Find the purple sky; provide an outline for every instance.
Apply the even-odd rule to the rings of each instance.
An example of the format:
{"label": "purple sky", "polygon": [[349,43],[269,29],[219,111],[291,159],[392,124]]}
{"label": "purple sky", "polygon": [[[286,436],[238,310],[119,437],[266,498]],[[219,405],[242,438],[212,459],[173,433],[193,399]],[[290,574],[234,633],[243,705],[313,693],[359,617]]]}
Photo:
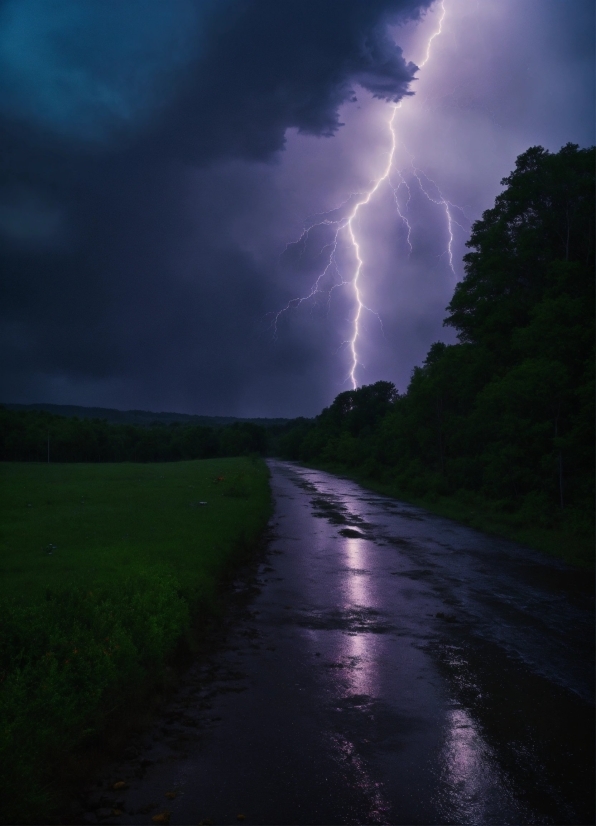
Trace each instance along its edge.
{"label": "purple sky", "polygon": [[[164,21],[160,4],[145,0],[143,46],[130,55],[122,44],[114,44],[104,8],[119,16],[118,5],[58,2],[52,19],[41,20],[36,0],[0,4],[0,60],[13,71],[12,88],[0,85],[0,112],[9,128],[7,183],[0,187],[0,232],[3,244],[3,399],[246,416],[313,415],[349,386],[356,303],[353,285],[355,259],[348,228],[328,222],[345,218],[385,171],[391,143],[390,116],[410,77],[409,60],[422,67],[393,119],[396,143],[392,172],[351,222],[363,262],[359,278],[363,309],[356,343],[358,384],[390,379],[402,392],[433,340],[453,340],[441,323],[456,281],[463,276],[461,261],[471,224],[493,201],[518,154],[536,143],[554,151],[569,141],[585,146],[594,143],[594,7],[585,0],[445,0],[442,30],[426,48],[443,12],[437,3],[420,19],[402,23],[426,4],[396,0],[328,4],[319,23],[320,43],[304,18],[309,3],[252,3],[257,10],[238,20],[238,3],[179,2],[175,18]],[[90,51],[72,52],[67,66],[50,51],[51,37],[72,23],[73,9],[85,8],[93,41]],[[121,28],[139,29],[133,2]],[[327,265],[318,294],[299,304],[291,299],[306,297]],[[122,58],[114,79],[108,60],[114,49]],[[340,30],[333,14],[344,8],[350,21]],[[251,31],[263,32],[265,46],[250,42]],[[403,49],[404,60],[391,52],[391,39]],[[453,233],[451,269],[447,207]],[[336,39],[328,45],[324,38],[326,24]]]}

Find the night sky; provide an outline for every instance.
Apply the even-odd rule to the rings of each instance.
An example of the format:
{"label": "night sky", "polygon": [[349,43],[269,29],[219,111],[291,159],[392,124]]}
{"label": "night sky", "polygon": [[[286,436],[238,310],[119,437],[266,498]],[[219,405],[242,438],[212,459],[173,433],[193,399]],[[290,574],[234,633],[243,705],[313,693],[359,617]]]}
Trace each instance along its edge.
{"label": "night sky", "polygon": [[[472,221],[491,205],[518,154],[536,143],[556,152],[564,143],[594,144],[594,4],[592,0],[444,0],[444,4],[405,0],[0,0],[0,144],[1,401],[89,405],[239,416],[313,416],[351,385],[390,379],[402,391],[433,340],[454,341],[442,321],[455,284],[463,275],[461,260]],[[355,239],[363,263],[357,280],[361,306],[353,369],[354,320],[357,312]],[[384,178],[392,148],[391,117],[395,139],[392,169]]]}

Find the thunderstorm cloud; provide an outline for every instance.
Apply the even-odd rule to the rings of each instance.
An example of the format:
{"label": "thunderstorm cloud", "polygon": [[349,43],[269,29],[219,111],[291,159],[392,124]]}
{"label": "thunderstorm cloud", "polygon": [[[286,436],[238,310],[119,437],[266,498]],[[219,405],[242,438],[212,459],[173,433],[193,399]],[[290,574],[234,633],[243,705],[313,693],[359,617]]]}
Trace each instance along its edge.
{"label": "thunderstorm cloud", "polygon": [[[593,9],[581,0],[568,15],[555,2],[529,2],[525,13],[511,0],[488,2],[476,23],[458,0],[444,0],[454,31],[445,26],[443,56],[450,68],[421,96],[423,41],[438,16],[428,0],[130,0],[3,0],[0,4],[0,231],[2,379],[1,401],[73,403],[242,415],[312,415],[347,385],[341,346],[353,307],[345,290],[285,314],[275,336],[270,323],[276,310],[307,291],[327,259],[325,230],[300,246],[293,245],[314,213],[330,211],[370,184],[387,154],[387,107],[400,101],[423,120],[418,134],[410,122],[409,153],[423,151],[428,175],[445,171],[458,199],[476,216],[496,193],[495,182],[512,167],[518,143],[559,140],[554,121],[539,129],[524,126],[505,147],[479,149],[477,142],[464,153],[479,174],[448,155],[472,134],[480,142],[487,118],[512,135],[508,119],[522,121],[526,98],[552,78],[549,105],[566,99],[573,113],[581,110],[586,93],[574,89],[593,56],[593,41],[586,37]],[[441,313],[454,282],[444,275],[443,217],[414,190],[409,206],[416,243],[414,254],[406,256],[401,226],[395,223],[395,193],[388,189],[361,222],[368,245],[370,302],[383,311],[363,329],[363,352],[370,367],[364,379],[390,378],[403,386],[409,371],[440,332]],[[540,7],[543,16],[526,48],[530,72],[507,84],[508,62]],[[583,108],[561,140],[587,139],[590,111]],[[464,128],[444,119],[448,100],[456,102]],[[481,39],[489,33],[504,40],[487,48]],[[536,103],[536,119],[543,117],[547,100]],[[545,71],[543,83],[531,75]]]}

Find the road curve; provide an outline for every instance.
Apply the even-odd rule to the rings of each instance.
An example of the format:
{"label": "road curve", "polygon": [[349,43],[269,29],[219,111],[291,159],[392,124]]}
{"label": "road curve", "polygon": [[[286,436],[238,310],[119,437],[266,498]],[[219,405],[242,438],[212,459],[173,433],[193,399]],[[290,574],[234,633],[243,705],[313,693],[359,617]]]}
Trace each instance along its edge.
{"label": "road curve", "polygon": [[[461,824],[594,823],[593,674],[594,607],[592,578],[508,541],[490,537],[407,504],[371,493],[352,482],[273,459],[270,464],[275,508],[267,554],[254,581],[238,580],[235,591],[244,596],[224,646],[207,660],[193,666],[156,728],[128,750],[127,760],[99,782],[87,804],[87,822],[145,823],[167,810],[173,823],[338,824],[348,823]],[[112,792],[113,783],[124,778],[131,787],[122,792]]]}

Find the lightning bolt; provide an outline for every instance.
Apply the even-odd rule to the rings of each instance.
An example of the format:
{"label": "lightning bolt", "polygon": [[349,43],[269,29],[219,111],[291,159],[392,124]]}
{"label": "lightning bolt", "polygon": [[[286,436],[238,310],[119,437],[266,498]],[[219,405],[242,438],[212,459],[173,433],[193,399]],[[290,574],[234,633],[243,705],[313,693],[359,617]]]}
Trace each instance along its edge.
{"label": "lightning bolt", "polygon": [[356,236],[354,228],[354,222],[361,208],[369,203],[372,198],[384,182],[389,180],[397,144],[394,123],[399,105],[395,105],[388,123],[391,135],[391,145],[384,171],[365,195],[356,204],[346,223],[349,237],[354,251],[356,266],[352,280],[353,287],[356,303],[356,311],[353,321],[353,333],[349,342],[352,361],[349,374],[353,389],[357,388],[356,369],[359,363],[357,352],[357,343],[360,331],[360,320],[363,309],[373,312],[363,303],[360,285],[360,278],[364,262],[361,256],[360,244]]}
{"label": "lightning bolt", "polygon": [[[317,278],[308,294],[301,297],[294,298],[289,300],[285,307],[275,313],[273,319],[273,325],[274,337],[277,337],[277,325],[280,317],[290,309],[295,308],[308,301],[316,295],[322,293],[321,284],[333,266],[339,275],[339,272],[335,258],[339,237],[339,222],[333,222],[326,220],[312,225],[302,233],[296,244],[303,243],[308,238],[310,231],[316,227],[337,223],[338,227],[334,235],[332,243],[326,245],[321,249],[319,254],[321,254],[327,249],[331,249],[328,262],[323,270]],[[334,283],[328,291],[329,298],[334,287],[343,286],[343,280],[338,283]],[[291,246],[288,243],[286,250]]]}
{"label": "lightning bolt", "polygon": [[408,195],[404,210],[407,212],[411,198],[411,191],[409,186],[401,171],[396,169],[397,174],[399,177],[399,182],[396,186],[389,180],[393,190],[394,197],[397,213],[405,226],[407,231],[406,239],[409,249],[409,256],[413,250],[413,246],[411,242],[411,238],[412,228],[406,216],[402,213],[398,198],[399,189],[403,186],[406,188]]}
{"label": "lightning bolt", "polygon": [[[365,263],[362,256],[361,245],[357,232],[357,220],[360,210],[369,204],[383,184],[388,183],[393,192],[397,213],[407,232],[406,242],[411,253],[413,249],[411,238],[412,228],[406,215],[411,198],[410,186],[401,171],[392,169],[397,146],[396,117],[402,101],[391,106],[391,114],[387,122],[391,141],[386,163],[381,173],[364,193],[352,195],[339,207],[326,215],[343,211],[347,205],[351,204],[350,210],[339,218],[323,217],[321,221],[313,223],[305,229],[296,243],[306,243],[312,228],[324,226],[334,226],[332,242],[321,249],[319,255],[329,248],[330,252],[326,265],[306,295],[292,299],[280,310],[275,313],[272,325],[276,336],[279,318],[285,313],[326,291],[329,300],[334,289],[344,286],[352,287],[355,303],[351,337],[344,344],[348,345],[351,359],[348,377],[354,390],[358,386],[356,372],[359,366],[358,345],[362,315],[364,311],[374,314],[382,325],[380,315],[364,303],[361,279]],[[411,164],[412,172],[417,181],[420,191],[433,203],[442,207],[445,212],[448,234],[447,255],[451,271],[455,274],[453,259],[454,225],[461,226],[453,216],[453,209],[458,209],[465,216],[463,209],[447,200],[436,183],[414,165],[412,157]],[[341,236],[345,236],[353,252],[354,265],[351,277],[346,279],[340,275],[336,255]],[[442,33],[446,10],[443,0],[440,4],[441,13],[437,28],[428,39],[425,55],[418,68],[424,67],[430,59],[433,41]],[[340,277],[325,290],[324,285],[331,269]],[[401,208],[398,196],[402,185],[408,194],[406,205]],[[435,188],[439,198],[432,196],[427,189],[430,182]],[[399,179],[397,185],[392,182],[392,173]]]}
{"label": "lightning bolt", "polygon": [[[335,220],[326,218],[309,226],[295,243],[302,243],[313,228],[323,226],[334,226],[335,230],[332,243],[328,246],[331,250],[327,264],[315,281],[309,292],[303,296],[291,299],[283,308],[274,314],[273,323],[274,335],[276,335],[279,318],[289,310],[295,308],[322,292],[321,286],[333,266],[339,275],[336,259],[336,253],[341,234],[347,235],[347,240],[353,251],[355,263],[353,274],[350,280],[343,279],[331,285],[328,291],[329,298],[334,289],[341,286],[351,286],[354,294],[356,309],[352,322],[352,335],[347,342],[351,355],[351,364],[349,372],[349,378],[354,389],[357,387],[356,372],[358,365],[357,344],[360,333],[360,322],[363,311],[367,311],[376,316],[383,328],[379,314],[364,303],[360,283],[360,279],[364,262],[361,253],[361,246],[356,234],[355,225],[360,209],[368,204],[384,182],[389,181],[397,145],[394,123],[399,104],[392,106],[392,112],[388,122],[391,138],[391,144],[383,172],[372,184],[366,192],[357,195],[353,195],[334,212],[341,211],[350,201],[353,205],[347,215]],[[409,191],[407,183],[399,172],[401,180],[397,187],[393,187],[398,213],[408,228],[408,243],[411,249],[410,235],[411,227],[406,218],[400,210],[397,198],[397,189],[404,183]]]}
{"label": "lightning bolt", "polygon": [[[447,254],[450,268],[454,276],[457,276],[453,264],[453,245],[454,239],[453,228],[454,224],[458,226],[465,231],[464,227],[453,218],[452,211],[453,208],[459,209],[465,215],[462,208],[447,200],[442,193],[435,181],[431,179],[423,172],[417,168],[412,164],[413,173],[418,182],[420,189],[427,199],[433,203],[444,208],[446,218],[448,234]],[[438,194],[439,198],[433,198],[423,183],[422,178],[423,177],[434,186]]]}
{"label": "lightning bolt", "polygon": [[444,0],[441,0],[440,6],[441,8],[441,15],[439,20],[437,29],[430,37],[428,41],[425,56],[422,62],[419,64],[419,68],[423,68],[428,62],[430,58],[432,44],[435,38],[439,36],[442,32],[442,27],[446,14],[446,10],[444,4]]}

